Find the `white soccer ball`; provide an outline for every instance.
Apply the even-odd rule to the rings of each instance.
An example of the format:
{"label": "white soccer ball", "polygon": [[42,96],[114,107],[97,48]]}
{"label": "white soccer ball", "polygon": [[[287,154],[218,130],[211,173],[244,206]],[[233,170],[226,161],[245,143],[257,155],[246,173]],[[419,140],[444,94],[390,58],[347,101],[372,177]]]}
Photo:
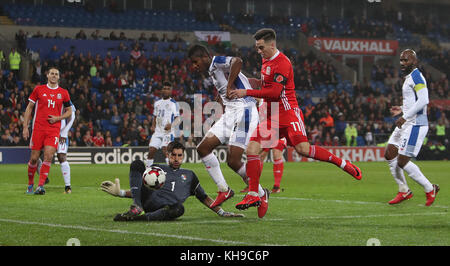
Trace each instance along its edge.
{"label": "white soccer ball", "polygon": [[164,183],[166,179],[166,172],[159,167],[155,166],[151,166],[151,167],[146,169],[143,174],[143,185],[151,189],[159,189]]}

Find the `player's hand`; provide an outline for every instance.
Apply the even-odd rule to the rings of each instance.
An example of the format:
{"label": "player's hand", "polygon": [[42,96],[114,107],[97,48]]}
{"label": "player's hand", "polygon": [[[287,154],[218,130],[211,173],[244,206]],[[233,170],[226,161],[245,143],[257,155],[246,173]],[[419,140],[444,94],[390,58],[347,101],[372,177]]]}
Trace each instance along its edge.
{"label": "player's hand", "polygon": [[247,95],[247,91],[244,89],[234,89],[229,92],[229,98],[232,99],[242,98],[246,96]]}
{"label": "player's hand", "polygon": [[171,128],[171,123],[170,123],[166,124],[166,126],[164,128],[164,130],[169,131]]}
{"label": "player's hand", "polygon": [[396,126],[401,129],[402,125],[407,121],[402,117],[401,117],[395,121]]}
{"label": "player's hand", "polygon": [[245,217],[245,215],[243,214],[237,214],[232,212],[222,211],[223,212],[218,212],[217,214],[222,217]]}
{"label": "player's hand", "polygon": [[58,117],[57,116],[49,115],[47,120],[48,120],[50,124],[53,124],[59,121]]}
{"label": "player's hand", "polygon": [[402,112],[402,110],[400,106],[393,106],[390,108],[390,112],[392,116],[396,116],[401,114]]}
{"label": "player's hand", "polygon": [[23,134],[24,141],[25,140],[27,140],[29,136],[29,131],[28,127],[24,127],[23,131],[22,135]]}
{"label": "player's hand", "polygon": [[114,196],[120,196],[120,182],[119,178],[116,178],[114,183],[110,181],[103,181],[101,184],[101,190],[110,194]]}

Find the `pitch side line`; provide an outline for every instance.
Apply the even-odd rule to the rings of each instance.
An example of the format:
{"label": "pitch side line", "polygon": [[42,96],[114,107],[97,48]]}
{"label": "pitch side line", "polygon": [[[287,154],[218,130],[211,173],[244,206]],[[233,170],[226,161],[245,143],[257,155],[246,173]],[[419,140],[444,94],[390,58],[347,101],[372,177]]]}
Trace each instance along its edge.
{"label": "pitch side line", "polygon": [[254,245],[271,246],[278,245],[280,244],[256,243],[249,243],[237,241],[224,240],[218,239],[210,239],[197,237],[177,235],[165,234],[158,233],[138,232],[116,229],[108,229],[88,227],[84,226],[70,225],[55,224],[45,223],[26,221],[7,219],[0,218],[0,222],[4,222],[20,224],[35,225],[46,226],[51,227],[71,229],[78,230],[91,231],[104,232],[124,234],[131,234],[138,235],[151,236],[180,239],[195,241],[204,241],[217,243],[221,244],[240,245]]}

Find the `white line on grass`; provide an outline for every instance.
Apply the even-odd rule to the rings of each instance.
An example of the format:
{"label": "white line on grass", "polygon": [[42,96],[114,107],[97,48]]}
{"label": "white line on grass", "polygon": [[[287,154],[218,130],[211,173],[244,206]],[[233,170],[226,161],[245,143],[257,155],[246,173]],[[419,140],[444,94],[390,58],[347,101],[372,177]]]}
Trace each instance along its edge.
{"label": "white line on grass", "polygon": [[[373,204],[374,205],[378,205],[391,206],[387,203],[377,202],[354,201],[346,200],[321,199],[303,198],[289,197],[271,197],[270,199],[294,200],[301,201],[311,201],[326,202],[341,203],[354,204],[369,205]],[[433,205],[432,208],[438,208],[449,209],[450,207],[448,206],[437,205]],[[423,204],[419,204],[416,206],[420,206],[425,207],[425,205]]]}
{"label": "white line on grass", "polygon": [[137,235],[152,236],[170,238],[181,239],[185,240],[198,241],[212,242],[221,244],[238,245],[253,245],[273,246],[279,244],[255,243],[249,243],[237,241],[233,241],[220,239],[210,239],[197,237],[177,235],[166,234],[156,233],[140,232],[126,231],[128,230],[110,229],[98,228],[82,226],[74,225],[65,225],[59,224],[43,223],[37,222],[6,219],[0,218],[0,222],[4,222],[20,224],[36,225],[52,227],[78,230],[91,231],[104,232],[124,234],[132,234]]}
{"label": "white line on grass", "polygon": [[[388,217],[395,217],[414,216],[418,216],[439,215],[446,215],[449,213],[447,212],[435,212],[433,213],[414,213],[392,214],[384,214],[362,215],[358,215],[336,216],[313,216],[305,217],[293,218],[293,220],[301,220],[320,219],[346,219],[367,218]],[[289,220],[287,219],[283,219],[279,218],[281,219],[266,219],[269,221],[278,221]]]}

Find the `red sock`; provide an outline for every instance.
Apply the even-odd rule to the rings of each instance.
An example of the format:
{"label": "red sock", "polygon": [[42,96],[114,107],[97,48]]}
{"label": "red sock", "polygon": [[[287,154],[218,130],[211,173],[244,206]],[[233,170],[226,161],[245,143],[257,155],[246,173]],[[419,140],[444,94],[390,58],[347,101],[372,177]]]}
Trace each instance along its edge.
{"label": "red sock", "polygon": [[44,185],[50,170],[51,163],[49,162],[43,162],[41,167],[39,175],[40,175],[39,180],[39,186],[43,186]]}
{"label": "red sock", "polygon": [[283,159],[278,160],[274,161],[273,167],[274,181],[274,187],[280,187],[280,183],[282,178],[284,167]]}
{"label": "red sock", "polygon": [[261,173],[261,163],[259,155],[247,155],[247,159],[246,170],[249,181],[249,191],[255,192],[258,193],[259,182]]}
{"label": "red sock", "polygon": [[33,165],[30,164],[30,161],[28,164],[28,185],[33,185],[34,183],[34,177],[35,173],[37,170],[37,164]]}
{"label": "red sock", "polygon": [[336,156],[325,149],[319,146],[315,145],[311,145],[310,148],[309,153],[309,157],[318,160],[332,163],[339,167],[341,167],[342,161],[342,159]]}

